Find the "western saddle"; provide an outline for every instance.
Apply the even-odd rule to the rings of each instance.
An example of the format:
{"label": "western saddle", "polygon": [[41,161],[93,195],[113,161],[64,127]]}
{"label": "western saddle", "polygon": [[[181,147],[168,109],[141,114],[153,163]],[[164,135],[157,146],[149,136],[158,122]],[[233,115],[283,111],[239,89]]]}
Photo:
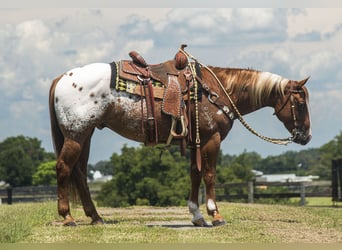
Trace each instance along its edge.
{"label": "western saddle", "polygon": [[[176,53],[174,59],[158,64],[153,65],[147,64],[143,57],[137,51],[131,51],[129,54],[132,60],[123,60],[115,63],[116,71],[116,82],[114,87],[120,91],[125,91],[129,93],[143,97],[141,100],[145,99],[146,105],[146,117],[142,117],[144,122],[143,131],[146,136],[145,145],[156,145],[158,142],[158,129],[155,110],[155,99],[162,99],[162,112],[171,116],[172,120],[170,132],[166,145],[171,143],[172,139],[181,139],[182,151],[184,154],[186,143],[191,141],[191,132],[190,102],[192,99],[194,89],[193,86],[193,74],[189,67],[188,57],[182,52],[187,45],[182,45],[180,51]],[[145,133],[144,129],[148,130]]]}

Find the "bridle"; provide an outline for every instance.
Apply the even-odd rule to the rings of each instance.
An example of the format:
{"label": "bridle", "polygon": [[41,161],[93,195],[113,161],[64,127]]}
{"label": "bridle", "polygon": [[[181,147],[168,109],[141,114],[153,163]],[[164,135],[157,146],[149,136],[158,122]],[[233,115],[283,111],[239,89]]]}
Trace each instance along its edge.
{"label": "bridle", "polygon": [[[300,89],[295,89],[294,86],[293,81],[290,81],[291,84],[290,89],[287,94],[286,100],[284,102],[279,109],[275,111],[273,115],[277,115],[284,109],[288,102],[292,103],[291,104],[291,112],[294,125],[294,129],[293,129],[291,134],[292,134],[291,140],[293,141],[297,139],[301,139],[302,140],[306,139],[306,134],[302,131],[301,126],[298,122],[298,119],[296,113],[299,113],[299,109],[294,97],[293,96],[294,93],[302,93],[306,96],[306,93],[302,86]],[[305,104],[306,106],[306,101]]]}

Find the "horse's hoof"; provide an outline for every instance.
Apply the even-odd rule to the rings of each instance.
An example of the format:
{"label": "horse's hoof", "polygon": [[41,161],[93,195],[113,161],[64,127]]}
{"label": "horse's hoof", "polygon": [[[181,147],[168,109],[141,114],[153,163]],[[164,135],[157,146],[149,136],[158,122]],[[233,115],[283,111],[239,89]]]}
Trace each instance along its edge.
{"label": "horse's hoof", "polygon": [[227,224],[225,220],[221,219],[220,220],[216,220],[212,221],[212,225],[216,227],[217,226],[222,226]]}
{"label": "horse's hoof", "polygon": [[205,220],[203,219],[205,218],[199,218],[201,219],[193,220],[192,222],[194,226],[199,227],[207,227],[209,226]]}
{"label": "horse's hoof", "polygon": [[102,218],[98,218],[100,219],[92,220],[91,225],[103,225],[104,224],[104,220],[103,222]]}

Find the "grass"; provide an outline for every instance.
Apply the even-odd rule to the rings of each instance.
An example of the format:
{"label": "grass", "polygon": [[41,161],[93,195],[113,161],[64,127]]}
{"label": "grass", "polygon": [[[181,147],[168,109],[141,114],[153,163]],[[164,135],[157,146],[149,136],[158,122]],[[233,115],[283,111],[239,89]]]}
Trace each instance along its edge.
{"label": "grass", "polygon": [[[112,208],[99,208],[98,210],[106,222],[104,226],[89,226],[90,219],[84,216],[83,210],[79,207],[72,208],[73,214],[79,224],[76,228],[61,227],[61,219],[57,215],[55,201],[46,203],[5,205],[0,206],[0,242],[59,243],[199,243],[307,243],[342,242],[342,209],[329,207],[303,207],[279,205],[246,204],[236,203],[219,203],[220,210],[228,223],[224,226],[215,228],[194,228],[190,221],[191,217],[186,207],[170,207],[166,208],[146,207]],[[205,206],[200,209],[205,213]],[[207,221],[211,219],[206,216]]]}
{"label": "grass", "polygon": [[9,206],[7,205],[0,205],[0,243],[12,243],[17,242],[28,236],[32,231],[33,228],[37,226],[44,226],[44,223],[54,218],[56,218],[55,214],[56,206],[52,207],[50,201],[49,203],[29,204],[17,204]]}
{"label": "grass", "polygon": [[[304,205],[309,206],[332,206],[333,204],[331,197],[306,197],[305,200],[306,204]],[[293,204],[297,205],[300,204],[300,198],[290,198],[289,204]]]}

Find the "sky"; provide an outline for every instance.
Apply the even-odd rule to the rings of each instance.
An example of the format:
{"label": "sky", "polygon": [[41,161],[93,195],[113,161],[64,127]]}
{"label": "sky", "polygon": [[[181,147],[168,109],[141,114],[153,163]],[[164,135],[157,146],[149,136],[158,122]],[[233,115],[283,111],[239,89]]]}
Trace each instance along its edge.
{"label": "sky", "polygon": [[[51,81],[56,77],[72,68],[96,62],[110,62],[129,58],[128,53],[132,50],[137,50],[150,63],[158,63],[173,58],[182,42],[188,45],[187,50],[204,64],[226,67],[251,68],[278,74],[289,79],[298,80],[311,76],[307,84],[310,94],[310,107],[313,139],[307,146],[294,145],[280,146],[267,143],[254,136],[236,121],[233,128],[222,144],[222,151],[226,154],[241,154],[244,150],[254,151],[263,156],[276,155],[291,150],[299,150],[319,147],[328,142],[341,132],[342,116],[342,8],[232,8],[142,8],[45,8],[0,8],[0,142],[11,136],[23,135],[38,138],[47,152],[53,152],[50,130],[48,107],[48,94]],[[93,137],[90,158],[90,163],[109,159],[113,152],[120,152],[123,145],[138,146],[139,144],[119,136],[108,129],[96,130]],[[266,136],[281,138],[290,136],[278,118],[272,116],[273,110],[266,108],[245,116],[251,126]]]}

